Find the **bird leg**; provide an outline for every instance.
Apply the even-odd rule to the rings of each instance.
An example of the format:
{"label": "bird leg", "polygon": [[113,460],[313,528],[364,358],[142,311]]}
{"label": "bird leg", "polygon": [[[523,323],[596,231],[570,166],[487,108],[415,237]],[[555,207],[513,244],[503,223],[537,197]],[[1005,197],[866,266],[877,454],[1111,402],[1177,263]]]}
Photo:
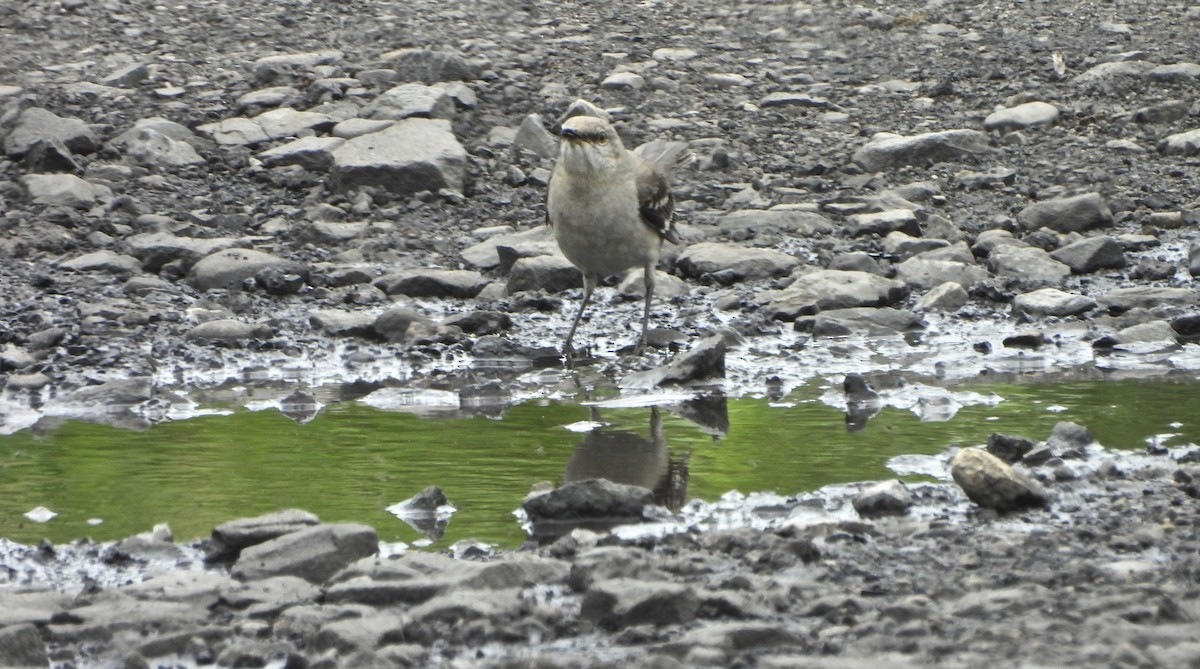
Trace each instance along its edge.
{"label": "bird leg", "polygon": [[644,268],[644,285],[645,297],[641,330],[640,336],[635,351],[635,355],[641,355],[646,344],[646,340],[651,307],[655,283],[655,266],[652,264],[647,264]]}
{"label": "bird leg", "polygon": [[573,350],[572,345],[572,340],[586,308],[590,301],[597,282],[597,276],[585,272],[583,275],[584,291],[580,306],[566,338],[563,348],[563,354],[568,368],[572,367],[573,362],[572,357]]}

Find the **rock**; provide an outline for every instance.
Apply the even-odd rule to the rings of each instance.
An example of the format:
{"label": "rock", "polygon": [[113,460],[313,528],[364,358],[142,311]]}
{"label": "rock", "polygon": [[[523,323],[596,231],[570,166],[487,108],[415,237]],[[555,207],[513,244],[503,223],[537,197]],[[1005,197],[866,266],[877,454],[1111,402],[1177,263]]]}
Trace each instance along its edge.
{"label": "rock", "polygon": [[785,275],[798,265],[799,261],[795,256],[771,249],[750,248],[727,243],[704,242],[688,246],[676,261],[680,271],[687,276],[698,278],[705,275],[719,275],[722,283],[768,278]]}
{"label": "rock", "polygon": [[198,260],[211,254],[233,247],[238,241],[232,238],[205,238],[179,237],[167,232],[156,232],[134,235],[125,240],[129,253],[140,260],[145,271],[157,273],[166,264],[178,261],[183,269],[187,270]]}
{"label": "rock", "polygon": [[1002,513],[1030,507],[1045,506],[1049,500],[1047,493],[1034,481],[1011,467],[995,456],[982,449],[972,447],[961,449],[950,463],[951,475],[970,500],[983,507],[995,510]]}
{"label": "rock", "polygon": [[1083,239],[1059,248],[1050,254],[1052,258],[1067,265],[1075,273],[1090,273],[1102,269],[1121,269],[1126,267],[1126,262],[1123,245],[1114,237],[1102,236]]}
{"label": "rock", "polygon": [[930,290],[919,299],[916,305],[916,310],[920,312],[934,312],[938,311],[951,312],[957,311],[967,304],[970,296],[960,283],[952,282],[945,282]]}
{"label": "rock", "polygon": [[1114,289],[1098,297],[1099,304],[1114,313],[1119,314],[1137,308],[1151,309],[1163,306],[1192,307],[1200,304],[1200,296],[1195,289],[1151,286],[1133,286],[1135,287]]}
{"label": "rock", "polygon": [[377,316],[368,312],[337,309],[319,309],[309,313],[309,323],[312,328],[329,336],[346,337],[362,337],[373,338],[377,333],[374,327]]}
{"label": "rock", "polygon": [[410,118],[401,121],[382,131],[350,139],[333,152],[334,164],[331,173],[337,188],[344,192],[367,186],[375,186],[397,195],[405,195],[422,191],[435,191],[446,188],[462,192],[466,173],[466,151],[454,136],[449,123],[445,120]]}
{"label": "rock", "polygon": [[784,289],[775,291],[765,291],[758,296],[759,303],[764,305],[767,314],[772,318],[788,321],[795,320],[798,316],[809,315],[826,310],[868,306],[886,306],[898,303],[908,295],[908,288],[901,282],[865,272],[836,270],[817,270],[797,276],[791,285]]}
{"label": "rock", "polygon": [[281,108],[268,111],[251,118],[238,117],[198,126],[197,130],[211,136],[218,144],[226,146],[252,145],[268,141],[298,136],[307,131],[317,129],[331,129],[336,122],[334,117],[322,113],[299,111],[289,108]]}
{"label": "rock", "polygon": [[527,499],[523,502],[522,507],[532,522],[557,521],[569,521],[574,522],[590,520],[609,521],[641,521],[645,507],[654,503],[653,492],[645,488],[614,483],[603,479],[590,479],[568,483],[550,492]]}
{"label": "rock", "polygon": [[395,71],[398,79],[408,81],[416,81],[426,83],[473,80],[479,77],[479,68],[458,54],[449,51],[420,48],[405,48],[383,54],[379,59],[380,64]]}
{"label": "rock", "polygon": [[1059,109],[1051,104],[1040,101],[1033,101],[993,112],[984,121],[984,129],[988,131],[1009,131],[1052,126],[1058,119],[1059,115]]}
{"label": "rock", "polygon": [[30,623],[26,623],[0,628],[0,666],[13,669],[44,668],[51,665],[46,651],[46,647],[36,626]]}
{"label": "rock", "polygon": [[270,107],[291,106],[301,100],[300,92],[297,88],[290,86],[276,86],[254,90],[239,96],[236,101],[238,109],[243,110],[255,107]]}
{"label": "rock", "polygon": [[1044,288],[1016,296],[1012,302],[1013,315],[1036,317],[1053,317],[1064,318],[1072,316],[1079,316],[1097,307],[1097,302],[1089,297],[1065,292],[1055,288]]}
{"label": "rock", "polygon": [[455,112],[455,105],[451,97],[442,89],[415,83],[405,83],[390,89],[377,97],[363,108],[360,113],[360,117],[375,120],[399,120],[414,117],[433,119],[451,119]]}
{"label": "rock", "polygon": [[840,111],[840,107],[827,99],[798,92],[776,91],[765,95],[759,102],[759,106],[764,108],[779,107],[798,107],[824,109]]}
{"label": "rock", "polygon": [[1051,286],[1061,285],[1066,277],[1071,274],[1071,268],[1065,264],[1054,259],[1044,250],[1034,247],[1006,246],[994,248],[987,258],[987,265],[996,276],[1010,279],[1017,285],[1024,287]]}
{"label": "rock", "polygon": [[68,148],[60,141],[52,139],[39,140],[27,151],[21,161],[22,166],[32,173],[78,173],[84,170]]}
{"label": "rock", "polygon": [[1200,64],[1189,62],[1183,62],[1156,66],[1145,72],[1145,77],[1152,81],[1191,84],[1200,78]]}
{"label": "rock", "polygon": [[404,341],[407,335],[414,324],[419,326],[430,324],[429,319],[421,313],[406,307],[395,307],[377,315],[372,326],[374,332],[386,342],[397,342]]}
{"label": "rock", "polygon": [[1189,249],[1188,262],[1188,271],[1191,276],[1196,277],[1200,277],[1200,245],[1194,245]]}
{"label": "rock", "polygon": [[338,571],[358,559],[375,554],[378,550],[378,539],[374,529],[365,525],[349,524],[320,524],[282,535],[274,539],[242,549],[238,558],[231,569],[231,575],[241,580],[255,580],[273,576],[288,575],[297,576],[313,583],[323,583]]}
{"label": "rock", "polygon": [[860,516],[868,518],[890,515],[903,515],[913,504],[912,495],[904,484],[898,480],[890,480],[873,485],[859,492],[852,500],[853,507]]}
{"label": "rock", "polygon": [[1061,233],[1082,232],[1112,225],[1114,220],[1111,212],[1099,193],[1092,192],[1071,197],[1058,198],[1035,203],[1027,206],[1017,214],[1017,221],[1024,230],[1036,230],[1044,227]]}
{"label": "rock", "polygon": [[640,90],[645,86],[646,82],[642,76],[634,72],[626,71],[612,73],[600,83],[601,88],[609,90]]}
{"label": "rock", "polygon": [[374,285],[389,295],[401,294],[413,297],[444,297],[465,299],[475,297],[488,282],[479,272],[470,270],[419,269],[402,271],[386,275],[374,281]]}
{"label": "rock", "polygon": [[175,139],[150,127],[143,127],[136,130],[126,143],[126,153],[141,165],[152,167],[179,167],[202,164],[206,162],[191,144],[185,141]]}
{"label": "rock", "polygon": [[1200,153],[1200,129],[1190,131],[1172,134],[1163,139],[1158,145],[1158,150],[1165,155],[1192,156]]}
{"label": "rock", "polygon": [[879,133],[853,154],[852,160],[867,170],[873,172],[882,171],[910,165],[925,166],[935,163],[975,158],[991,152],[986,135],[976,130],[958,129],[907,136],[902,136],[890,133]]}
{"label": "rock", "polygon": [[921,316],[909,310],[884,307],[877,308],[867,307],[856,307],[827,310],[819,312],[812,320],[812,336],[817,337],[841,337],[853,334],[863,334],[874,336],[901,334],[924,327]]}
{"label": "rock", "polygon": [[725,338],[721,333],[704,338],[687,351],[676,355],[666,364],[658,368],[636,372],[625,377],[621,384],[626,387],[650,388],[672,384],[687,384],[693,382],[725,378],[725,358],[727,347]]}
{"label": "rock", "polygon": [[449,327],[457,327],[466,332],[478,336],[484,336],[496,334],[510,329],[513,325],[512,319],[507,313],[488,310],[473,310],[467,312],[451,315],[444,319],[442,325]]}
{"label": "rock", "polygon": [[717,218],[718,229],[726,236],[735,241],[742,241],[755,238],[762,235],[784,234],[802,237],[833,232],[835,224],[827,217],[819,213],[795,208],[787,205],[778,205],[769,209],[747,209],[732,211]]}
{"label": "rock", "polygon": [[900,231],[915,237],[920,234],[919,221],[914,211],[910,209],[889,209],[884,211],[854,214],[846,218],[849,235],[853,237],[858,237],[870,235],[877,235],[881,236]]}
{"label": "rock", "polygon": [[1059,421],[1052,429],[1051,433],[1046,443],[1047,447],[1057,452],[1070,451],[1076,451],[1080,453],[1075,457],[1082,457],[1082,450],[1096,443],[1094,436],[1086,427],[1070,421]]}
{"label": "rock", "polygon": [[37,204],[68,207],[79,209],[88,209],[102,200],[106,200],[112,197],[112,192],[108,187],[93,183],[71,174],[28,174],[20,178],[21,183],[28,192],[31,199]]}
{"label": "rock", "polygon": [[335,651],[338,656],[345,657],[356,651],[370,651],[387,642],[403,639],[403,621],[397,616],[390,613],[380,613],[334,621],[324,624],[311,641],[311,648],[320,651]]}
{"label": "rock", "polygon": [[507,283],[507,290],[510,295],[523,291],[543,290],[549,293],[555,293],[583,286],[582,273],[560,253],[552,255],[542,255],[517,259],[509,272]]}
{"label": "rock", "polygon": [[268,325],[248,323],[232,319],[215,319],[196,325],[185,333],[185,338],[192,340],[205,341],[218,341],[232,344],[238,342],[255,339],[268,339],[275,335],[273,331]]}
{"label": "rock", "polygon": [[272,55],[259,58],[252,63],[254,81],[261,85],[270,83],[284,75],[311,72],[315,67],[335,63],[343,58],[343,53],[335,48],[317,51],[297,53]]}
{"label": "rock", "polygon": [[344,144],[346,140],[336,137],[303,137],[261,152],[256,156],[268,167],[297,165],[307,170],[317,172],[327,172],[332,168],[334,161],[333,152]]}
{"label": "rock", "polygon": [[927,290],[946,283],[954,283],[966,290],[991,277],[986,269],[975,264],[952,260],[944,260],[915,256],[896,265],[896,280],[913,289],[920,290]]}
{"label": "rock", "polygon": [[523,120],[517,131],[512,143],[512,147],[517,150],[524,150],[546,159],[553,158],[557,153],[558,140],[545,127],[542,117],[538,114],[528,114]]}
{"label": "rock", "polygon": [[1076,84],[1087,88],[1100,86],[1101,87],[1115,79],[1134,78],[1140,77],[1155,66],[1151,63],[1142,61],[1124,60],[1118,60],[1101,63],[1092,67],[1075,77],[1072,81]]}
{"label": "rock", "polygon": [[4,138],[3,146],[5,153],[11,157],[21,157],[40,142],[59,142],[74,153],[87,154],[95,152],[100,146],[100,142],[89,126],[83,121],[75,118],[61,117],[48,110],[37,107],[30,107],[20,113],[11,129]]}
{"label": "rock", "polygon": [[949,242],[943,239],[915,237],[897,230],[887,234],[883,241],[884,254],[903,260],[919,254],[950,246]]}
{"label": "rock", "polygon": [[102,271],[117,274],[135,274],[141,271],[141,264],[135,257],[116,253],[110,250],[100,250],[60,262],[58,266],[63,269],[85,272],[90,271]]}
{"label": "rock", "polygon": [[686,624],[695,619],[699,606],[699,599],[694,589],[684,585],[622,578],[605,580],[593,584],[583,596],[581,616],[605,628],[616,630],[638,625],[653,625],[658,626]]}
{"label": "rock", "polygon": [[566,582],[571,572],[572,565],[566,561],[545,558],[541,559],[514,559],[486,564],[474,574],[464,579],[460,587],[479,590],[498,590],[512,588],[521,588],[537,585],[543,586],[557,584]]}
{"label": "rock", "polygon": [[130,143],[144,130],[151,130],[172,140],[185,142],[195,147],[206,143],[193,133],[188,127],[161,117],[148,117],[137,120],[131,128],[113,138],[109,143],[119,148],[127,149]]}
{"label": "rock", "polygon": [[546,255],[561,255],[554,237],[552,229],[547,225],[540,225],[531,229],[509,234],[496,234],[463,250],[460,255],[468,265],[477,269],[492,269],[502,264],[498,249],[510,249],[509,255],[512,259]]}
{"label": "rock", "polygon": [[207,255],[192,266],[188,276],[189,283],[198,290],[203,291],[224,288],[241,288],[244,281],[256,277],[263,270],[273,268],[307,277],[309,273],[308,268],[301,263],[284,259],[268,253],[251,249],[230,248]]}
{"label": "rock", "polygon": [[1005,435],[998,433],[993,433],[988,437],[987,446],[987,452],[1008,464],[1014,464],[1021,461],[1025,455],[1032,451],[1035,445],[1032,441],[1019,436]]}

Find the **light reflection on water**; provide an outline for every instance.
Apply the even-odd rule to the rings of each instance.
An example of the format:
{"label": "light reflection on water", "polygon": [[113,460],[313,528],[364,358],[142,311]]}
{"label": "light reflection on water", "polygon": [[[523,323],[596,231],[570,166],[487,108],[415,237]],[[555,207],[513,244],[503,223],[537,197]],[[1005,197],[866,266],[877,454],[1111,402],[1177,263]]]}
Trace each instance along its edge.
{"label": "light reflection on water", "polygon": [[[899,391],[874,414],[850,421],[832,399],[840,396],[840,389],[810,385],[782,398],[672,398],[662,407],[630,406],[619,401],[583,403],[539,400],[474,416],[431,419],[354,402],[319,402],[303,391],[292,394],[280,410],[239,411],[159,424],[139,432],[69,420],[0,438],[0,536],[29,543],[47,537],[58,543],[85,535],[101,540],[125,537],[166,521],[180,540],[204,536],[219,522],[288,507],[304,508],[331,522],[363,522],[378,528],[382,540],[413,542],[422,535],[384,509],[436,484],[457,509],[437,547],[466,537],[513,547],[526,538],[511,513],[536,485],[599,476],[651,487],[662,504],[675,507],[688,498],[714,500],[728,490],[798,493],[833,483],[892,478],[884,463],[893,456],[910,453],[935,454],[950,446],[983,443],[992,431],[1043,439],[1057,420],[1071,420],[1089,427],[1101,443],[1111,448],[1143,448],[1151,441],[1179,445],[1200,440],[1200,382],[1090,381],[1077,383],[970,386],[961,390],[984,397],[993,392],[1004,400],[996,404],[965,402],[948,421],[923,420],[919,401],[908,407]],[[31,522],[22,515],[40,505],[60,514],[45,525]],[[590,421],[604,426],[595,431],[575,432],[564,427]]]}

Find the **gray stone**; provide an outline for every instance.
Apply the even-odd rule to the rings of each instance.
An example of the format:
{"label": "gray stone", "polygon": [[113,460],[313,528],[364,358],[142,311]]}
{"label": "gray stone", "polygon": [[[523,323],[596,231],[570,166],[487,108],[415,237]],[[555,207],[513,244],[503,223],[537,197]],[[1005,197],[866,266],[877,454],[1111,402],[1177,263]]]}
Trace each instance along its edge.
{"label": "gray stone", "polygon": [[1040,101],[1034,101],[995,111],[986,118],[983,125],[985,130],[1012,131],[1051,126],[1058,120],[1060,113],[1057,107],[1049,103]]}
{"label": "gray stone", "polygon": [[60,262],[58,266],[63,269],[85,272],[90,271],[101,271],[116,274],[135,274],[141,271],[142,265],[136,258],[109,250],[100,250]]}
{"label": "gray stone", "polygon": [[374,285],[389,295],[401,294],[413,297],[447,297],[464,299],[475,297],[489,281],[479,273],[472,270],[412,269],[389,274],[375,280]]}
{"label": "gray stone", "polygon": [[[27,350],[12,343],[7,343],[0,351],[0,370],[6,371],[17,370],[23,370],[31,366],[37,362],[38,358],[31,354]],[[0,621],[0,625],[4,624]]]}
{"label": "gray stone", "polygon": [[1193,277],[1200,277],[1200,245],[1195,244],[1189,249],[1188,262],[1188,268],[1189,274]]}
{"label": "gray stone", "polygon": [[879,133],[852,155],[853,161],[872,173],[909,165],[924,166],[935,163],[974,158],[991,152],[986,134],[975,130],[958,129],[925,133],[912,136],[902,136],[890,133]]}
{"label": "gray stone", "polygon": [[350,139],[384,130],[394,125],[394,121],[365,119],[361,118],[352,118],[341,121],[335,125],[331,132],[334,137],[344,139]]}
{"label": "gray stone", "polygon": [[1116,239],[1108,236],[1102,236],[1083,239],[1059,248],[1051,253],[1051,257],[1065,264],[1075,273],[1090,273],[1102,269],[1120,269],[1127,266],[1123,245]]}
{"label": "gray stone", "polygon": [[916,255],[951,246],[949,242],[943,239],[915,237],[898,230],[887,233],[883,241],[883,249],[886,254],[904,260]]}
{"label": "gray stone", "polygon": [[382,131],[351,139],[333,152],[334,164],[331,173],[338,189],[345,191],[365,186],[376,186],[397,195],[405,195],[422,191],[435,191],[446,188],[462,192],[466,173],[466,151],[454,136],[449,123],[445,120],[410,118],[399,122]]}
{"label": "gray stone", "polygon": [[546,521],[617,520],[640,520],[645,507],[654,503],[653,493],[649,489],[615,483],[602,479],[590,479],[568,483],[552,491],[525,500],[521,505],[532,522]]}
{"label": "gray stone", "polygon": [[507,290],[510,295],[522,291],[543,290],[550,293],[555,293],[582,286],[582,273],[560,253],[521,258],[514,263],[508,275]]}
{"label": "gray stone", "polygon": [[324,601],[328,604],[344,604],[351,603],[382,607],[420,604],[460,584],[461,578],[442,576],[420,576],[401,580],[391,579],[352,579],[332,585],[326,589]]}
{"label": "gray stone", "polygon": [[274,86],[248,92],[238,97],[236,101],[237,107],[242,110],[253,107],[277,107],[287,105],[294,102],[298,102],[301,98],[299,90],[292,86]]}
{"label": "gray stone", "polygon": [[1006,246],[996,247],[987,258],[987,265],[996,276],[1010,279],[1018,285],[1026,287],[1051,286],[1061,285],[1066,277],[1071,274],[1071,268],[1055,259],[1042,249],[1035,247]]}
{"label": "gray stone", "polygon": [[850,237],[858,237],[870,235],[876,235],[883,236],[896,231],[902,231],[913,236],[920,235],[919,221],[914,211],[910,209],[896,208],[882,211],[854,214],[846,218],[846,223]]}
{"label": "gray stone", "polygon": [[1048,447],[1056,451],[1075,450],[1079,451],[1096,443],[1094,436],[1086,427],[1070,421],[1060,421],[1055,424],[1046,443]]}
{"label": "gray stone", "polygon": [[868,518],[891,515],[903,515],[913,505],[913,498],[907,487],[897,479],[878,483],[862,490],[852,500],[853,507],[860,516]]}
{"label": "gray stone", "polygon": [[969,295],[960,283],[948,281],[931,289],[919,299],[916,305],[916,310],[922,312],[953,312],[959,310],[969,302]]}
{"label": "gray stone", "polygon": [[36,626],[30,623],[24,623],[0,628],[0,666],[12,669],[44,668],[51,665],[46,651],[46,647]]}
{"label": "gray stone", "polygon": [[44,108],[32,107],[26,109],[19,114],[12,128],[4,138],[3,146],[6,154],[13,157],[21,157],[39,142],[59,142],[75,153],[86,154],[96,151],[100,145],[98,138],[84,121],[68,117],[60,117]]}
{"label": "gray stone", "polygon": [[254,580],[272,576],[287,575],[297,576],[313,583],[322,583],[338,571],[358,559],[378,552],[378,539],[374,529],[365,525],[349,524],[321,524],[286,534],[257,545],[244,548],[230,571],[233,576],[241,580]]}
{"label": "gray stone", "polygon": [[150,73],[150,69],[147,63],[141,62],[137,62],[120,68],[100,78],[99,83],[105,86],[120,87],[130,87],[135,86],[149,77]]}
{"label": "gray stone", "polygon": [[310,72],[317,66],[335,63],[343,58],[343,53],[335,49],[327,49],[308,52],[272,55],[259,58],[252,63],[254,80],[260,84],[270,83],[282,75],[297,72]]}
{"label": "gray stone", "polygon": [[231,238],[203,238],[179,237],[167,232],[155,232],[134,235],[125,240],[126,247],[131,255],[140,260],[144,269],[150,272],[157,272],[167,263],[181,261],[184,269],[188,269],[198,260],[213,253],[234,247],[238,240]]}
{"label": "gray stone", "polygon": [[622,380],[622,385],[628,387],[649,388],[673,384],[685,384],[708,380],[725,378],[725,359],[727,348],[726,339],[721,333],[704,338],[688,350],[675,356],[665,365],[652,369],[631,373]]}
{"label": "gray stone", "polygon": [[202,164],[206,162],[191,144],[185,141],[174,139],[150,127],[137,128],[126,143],[126,153],[141,165],[153,167],[179,167]]}
{"label": "gray stone", "polygon": [[14,374],[9,375],[6,380],[6,388],[14,390],[38,390],[45,387],[51,383],[50,377],[42,372],[30,372],[32,373]]}
{"label": "gray stone", "polygon": [[453,100],[443,89],[416,83],[405,83],[392,88],[377,97],[361,110],[361,117],[376,120],[398,120],[415,117],[437,119],[451,119],[455,114],[455,105]]}
{"label": "gray stone", "polygon": [[537,559],[513,559],[486,564],[474,574],[463,580],[461,587],[479,590],[495,590],[511,588],[522,588],[537,585],[549,585],[565,583],[571,572],[571,564],[564,561],[547,558]]}
{"label": "gray stone", "polygon": [[338,309],[319,309],[309,313],[309,323],[312,328],[330,336],[347,337],[368,337],[372,338],[377,334],[374,327],[377,316],[369,312]]}
{"label": "gray stone", "polygon": [[299,111],[289,108],[281,108],[268,111],[251,118],[237,117],[199,126],[196,130],[210,135],[219,145],[252,145],[267,141],[299,136],[309,130],[332,128],[336,121],[335,117],[315,112]]}
{"label": "gray stone", "polygon": [[1200,292],[1193,288],[1180,288],[1149,286],[1134,286],[1136,287],[1114,289],[1098,297],[1098,302],[1103,306],[1116,312],[1123,312],[1136,308],[1150,309],[1163,306],[1178,306],[1182,307],[1195,306],[1200,303]]}
{"label": "gray stone", "polygon": [[448,51],[419,48],[405,48],[383,54],[379,59],[380,64],[395,71],[399,80],[433,83],[437,82],[478,79],[480,68],[458,54]]}
{"label": "gray stone", "polygon": [[1055,288],[1048,287],[1019,295],[1013,299],[1012,308],[1014,315],[1037,317],[1056,317],[1063,318],[1081,315],[1097,307],[1097,302],[1089,297],[1065,292]]}
{"label": "gray stone", "polygon": [[[426,630],[411,630],[419,636],[442,636],[436,629],[437,624],[461,625],[466,622],[478,620],[488,620],[497,621],[513,616],[521,605],[517,589],[484,591],[456,589],[439,595],[408,610],[407,615],[416,626],[427,626]],[[433,641],[432,637],[415,639],[416,641]]]}
{"label": "gray stone", "polygon": [[1156,66],[1145,72],[1145,77],[1151,81],[1190,84],[1200,80],[1200,64],[1192,62],[1182,62]]}
{"label": "gray stone", "polygon": [[986,280],[990,276],[987,270],[980,266],[959,261],[931,259],[923,256],[917,256],[904,261],[896,266],[896,279],[909,287],[919,290],[926,290],[947,283],[954,283],[968,290],[977,283]]}
{"label": "gray stone", "polygon": [[636,72],[626,71],[620,71],[611,74],[601,81],[601,88],[609,90],[641,90],[646,84],[645,78]]}
{"label": "gray stone", "polygon": [[1027,206],[1017,214],[1017,221],[1024,230],[1036,230],[1043,227],[1062,233],[1075,232],[1085,232],[1092,229],[1112,226],[1114,218],[1111,212],[1099,193],[1092,192],[1071,197],[1058,198],[1035,203]]}
{"label": "gray stone", "polygon": [[728,278],[721,281],[728,283],[736,281],[760,279],[786,275],[800,263],[795,256],[771,249],[750,248],[728,243],[704,242],[688,246],[676,261],[682,274],[693,277],[700,277],[707,274],[721,274]]}
{"label": "gray stone", "polygon": [[1140,77],[1146,72],[1154,67],[1154,63],[1132,60],[1121,60],[1101,63],[1092,67],[1075,77],[1072,82],[1078,85],[1089,88],[1103,85],[1115,79]]}
{"label": "gray stone", "polygon": [[923,328],[922,316],[909,310],[884,307],[855,307],[851,308],[834,309],[820,312],[813,318],[812,333],[814,337],[839,337],[854,334],[864,334],[874,336],[900,334]]}
{"label": "gray stone", "polygon": [[189,283],[199,291],[224,288],[239,288],[248,279],[253,278],[265,269],[277,269],[290,273],[295,273],[307,277],[310,272],[304,264],[284,259],[272,254],[252,249],[230,248],[207,255],[192,266],[188,276]]}
{"label": "gray stone", "polygon": [[799,236],[817,235],[833,232],[836,226],[830,219],[820,213],[796,208],[788,205],[778,205],[769,209],[747,209],[732,211],[717,218],[718,228],[723,234],[736,241],[751,239],[761,235],[785,234]]}
{"label": "gray stone", "polygon": [[975,257],[982,258],[988,256],[996,248],[1002,246],[1030,246],[1026,241],[1015,238],[1011,231],[1000,228],[983,231],[978,235],[970,248],[972,253]]}
{"label": "gray stone", "polygon": [[500,234],[494,235],[461,251],[462,258],[470,266],[477,269],[491,269],[501,265],[500,248],[512,250],[508,254],[512,259],[546,255],[561,255],[554,237],[552,228],[547,225],[539,225],[531,229],[509,234]]}
{"label": "gray stone", "polygon": [[376,335],[388,342],[400,342],[405,340],[415,324],[419,329],[430,324],[429,318],[413,309],[406,307],[395,307],[379,314],[375,319],[372,327]]}
{"label": "gray stone", "polygon": [[558,140],[546,129],[542,117],[538,114],[529,114],[522,121],[512,142],[512,147],[517,150],[524,150],[546,159],[553,158],[557,153]]}
{"label": "gray stone", "polygon": [[841,111],[840,107],[827,99],[820,97],[798,92],[778,91],[766,94],[759,102],[759,106],[764,108],[779,107],[797,107],[823,109]]}
{"label": "gray stone", "polygon": [[131,128],[113,138],[109,144],[122,148],[127,148],[130,142],[143,130],[151,130],[170,139],[189,143],[194,146],[206,143],[194,134],[190,129],[185,126],[161,117],[148,117],[137,120]]}
{"label": "gray stone", "polygon": [[950,468],[952,477],[971,501],[983,507],[1005,512],[1046,505],[1050,498],[1039,484],[983,449],[971,447],[961,449],[951,462]]}
{"label": "gray stone", "polygon": [[344,144],[346,140],[336,137],[315,137],[300,138],[279,146],[261,152],[256,156],[268,167],[297,165],[307,170],[317,172],[328,172],[334,164],[334,151]]}
{"label": "gray stone", "polygon": [[797,276],[787,288],[775,291],[764,291],[757,298],[771,318],[788,321],[825,310],[870,306],[889,306],[907,297],[908,290],[904,283],[866,272],[834,270],[817,270]]}
{"label": "gray stone", "polygon": [[208,559],[222,561],[235,558],[244,548],[265,542],[283,535],[320,524],[319,518],[311,513],[297,509],[287,509],[255,517],[238,519],[221,524],[212,530]]}
{"label": "gray stone", "polygon": [[403,640],[403,632],[404,620],[392,613],[388,612],[348,619],[331,621],[322,626],[311,642],[311,648],[320,651],[335,651],[340,656],[348,655],[356,651],[372,650],[386,643]]}
{"label": "gray stone", "polygon": [[196,325],[185,333],[185,338],[192,340],[203,341],[233,343],[256,339],[270,339],[274,334],[273,329],[264,324],[247,323],[233,319],[215,319]]}
{"label": "gray stone", "polygon": [[653,625],[658,626],[686,624],[695,619],[699,606],[699,599],[694,589],[687,585],[620,578],[600,581],[593,584],[584,595],[580,616],[608,629],[621,629],[637,625]]}
{"label": "gray stone", "polygon": [[1161,141],[1158,146],[1158,150],[1166,155],[1190,156],[1200,154],[1200,129],[1193,130],[1174,134],[1168,136]]}
{"label": "gray stone", "polygon": [[112,198],[112,192],[108,187],[93,183],[71,174],[29,174],[21,177],[20,181],[36,204],[70,207],[80,209],[88,209],[100,201]]}

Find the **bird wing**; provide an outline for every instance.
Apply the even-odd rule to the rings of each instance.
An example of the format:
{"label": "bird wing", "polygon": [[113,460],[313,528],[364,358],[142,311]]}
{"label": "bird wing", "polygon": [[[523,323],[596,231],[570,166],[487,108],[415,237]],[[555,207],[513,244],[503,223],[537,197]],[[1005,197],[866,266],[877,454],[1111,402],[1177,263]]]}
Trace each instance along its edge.
{"label": "bird wing", "polygon": [[665,239],[676,244],[681,243],[676,231],[673,218],[674,208],[674,198],[664,177],[645,160],[635,155],[636,176],[638,203],[642,221]]}

